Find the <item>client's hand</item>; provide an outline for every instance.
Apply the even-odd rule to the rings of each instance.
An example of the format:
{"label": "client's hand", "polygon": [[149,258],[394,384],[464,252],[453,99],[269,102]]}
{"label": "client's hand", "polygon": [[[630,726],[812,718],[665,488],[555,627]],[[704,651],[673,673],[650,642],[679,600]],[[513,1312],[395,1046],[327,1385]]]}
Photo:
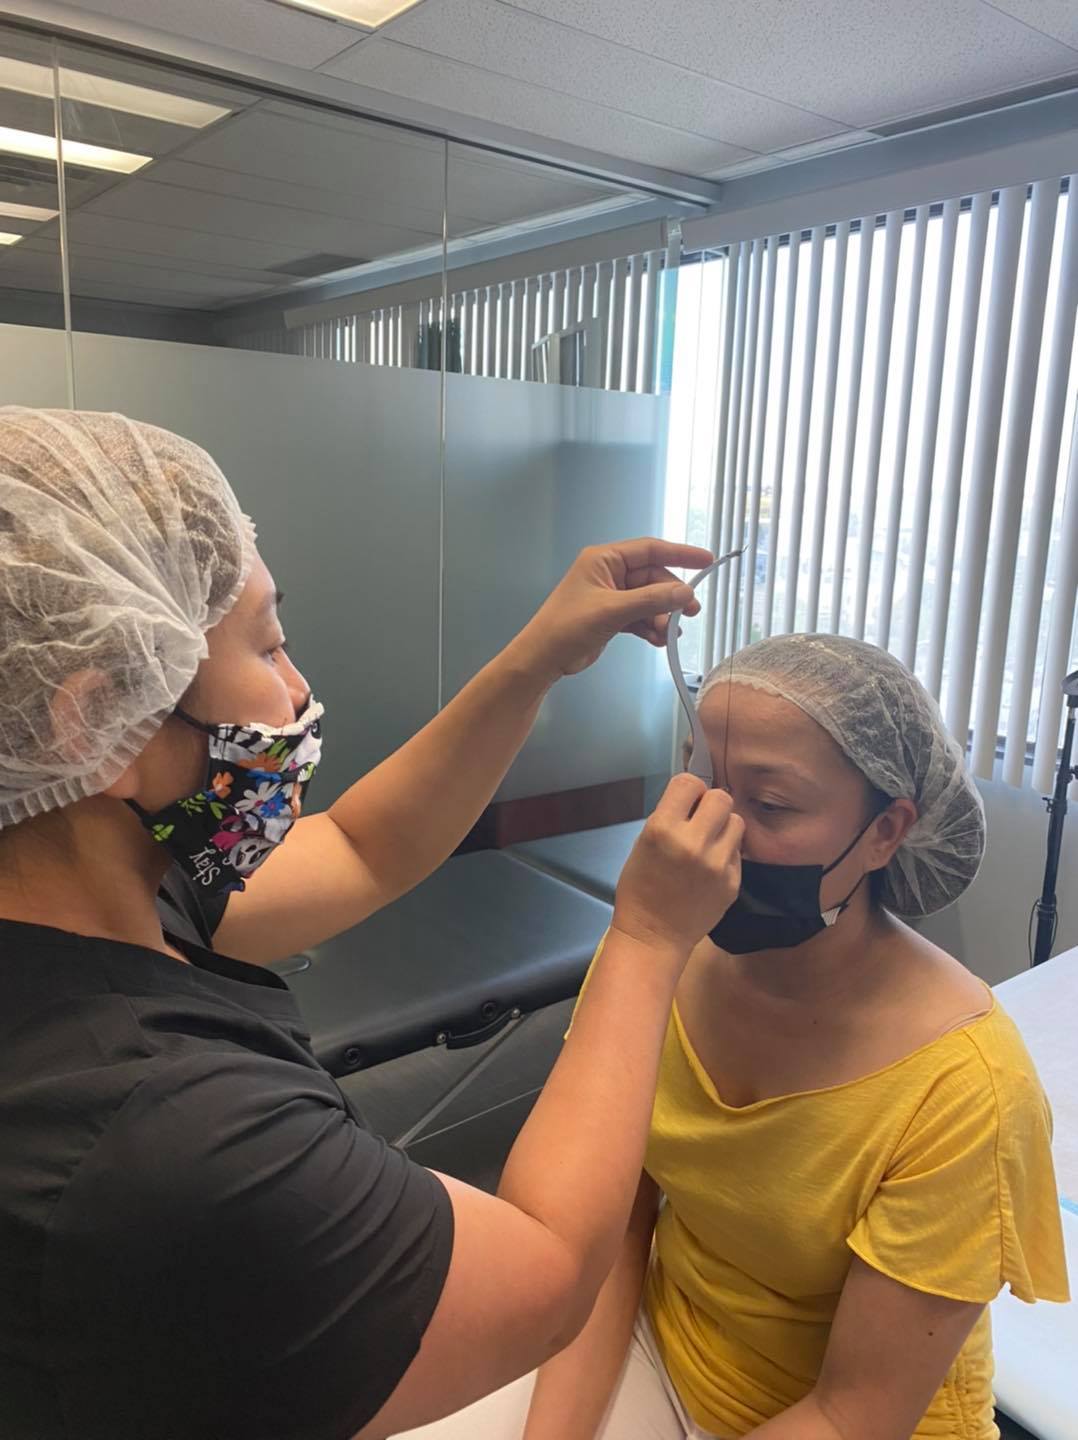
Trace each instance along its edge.
{"label": "client's hand", "polygon": [[595,661],[611,638],[621,632],[633,632],[655,645],[664,645],[669,611],[682,608],[690,616],[701,608],[692,591],[666,567],[700,569],[714,559],[706,549],[647,538],[590,547],[582,551],[558,586],[514,642],[514,647],[549,681],[584,670]]}
{"label": "client's hand", "polygon": [[617,889],[612,927],[647,945],[685,956],[717,924],[737,895],[740,883],[740,852],[744,829],[742,818],[732,812],[732,802],[728,792],[706,788],[703,782],[687,773],[674,776],[646,824],[624,868]]}

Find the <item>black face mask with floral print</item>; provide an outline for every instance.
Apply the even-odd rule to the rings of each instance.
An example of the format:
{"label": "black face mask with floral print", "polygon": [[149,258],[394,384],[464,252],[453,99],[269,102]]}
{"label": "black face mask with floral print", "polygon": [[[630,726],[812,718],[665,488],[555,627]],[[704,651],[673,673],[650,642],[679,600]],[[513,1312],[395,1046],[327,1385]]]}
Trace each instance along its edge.
{"label": "black face mask with floral print", "polygon": [[282,841],[300,814],[304,795],[320,760],[322,706],[310,700],[296,722],[280,729],[259,725],[205,725],[177,709],[176,717],[209,736],[206,787],[151,814],[133,801],[127,802],[156,841],[166,847],[187,875],[210,895],[244,890],[245,878],[256,870]]}

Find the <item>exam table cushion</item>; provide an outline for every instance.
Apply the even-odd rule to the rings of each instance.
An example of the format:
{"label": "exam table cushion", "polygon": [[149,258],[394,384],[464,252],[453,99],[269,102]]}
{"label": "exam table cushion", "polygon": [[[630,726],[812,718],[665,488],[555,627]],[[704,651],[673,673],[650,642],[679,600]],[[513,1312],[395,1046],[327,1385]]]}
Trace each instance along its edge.
{"label": "exam table cushion", "polygon": [[467,1044],[494,1033],[516,1011],[526,1013],[575,995],[612,914],[607,905],[498,851],[484,851],[453,858],[412,892],[354,928],[274,968],[287,979],[308,1026],[316,1056],[334,1075],[343,1075],[437,1043]]}

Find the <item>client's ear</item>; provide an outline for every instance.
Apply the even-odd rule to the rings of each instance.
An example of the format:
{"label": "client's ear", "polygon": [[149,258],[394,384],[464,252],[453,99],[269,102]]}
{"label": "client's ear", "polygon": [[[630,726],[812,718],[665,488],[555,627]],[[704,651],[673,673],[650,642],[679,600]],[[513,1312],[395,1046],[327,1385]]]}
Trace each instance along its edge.
{"label": "client's ear", "polygon": [[52,696],[49,707],[54,741],[59,752],[67,763],[75,765],[84,763],[93,751],[92,737],[96,728],[92,717],[95,711],[99,711],[110,687],[110,681],[102,671],[87,668],[68,677]]}
{"label": "client's ear", "polygon": [[[93,717],[107,705],[111,691],[111,683],[106,673],[93,669],[87,669],[70,675],[53,695],[50,704],[50,715],[56,747],[64,760],[73,765],[83,764],[92,752],[92,738],[97,728]],[[123,799],[132,798],[137,792],[138,782],[135,761],[102,793],[113,798]]]}
{"label": "client's ear", "polygon": [[890,860],[918,818],[918,813],[914,802],[907,798],[899,798],[892,801],[876,819],[869,833],[870,843],[869,849],[870,869],[882,869]]}

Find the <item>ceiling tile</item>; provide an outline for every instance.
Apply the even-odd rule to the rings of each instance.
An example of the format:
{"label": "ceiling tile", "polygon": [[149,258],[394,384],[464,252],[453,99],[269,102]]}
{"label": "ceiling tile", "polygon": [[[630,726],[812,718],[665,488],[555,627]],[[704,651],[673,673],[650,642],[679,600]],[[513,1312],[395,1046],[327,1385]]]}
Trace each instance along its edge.
{"label": "ceiling tile", "polygon": [[268,269],[300,259],[310,251],[306,248],[173,227],[167,224],[135,220],[130,218],[117,219],[83,210],[70,216],[68,228],[73,243],[84,243],[109,248],[133,249],[148,256],[181,257],[196,262],[206,262]]}
{"label": "ceiling tile", "polygon": [[81,213],[102,214],[125,220],[146,221],[255,241],[277,240],[305,253],[324,252],[370,258],[408,251],[429,242],[429,235],[371,220],[354,221],[252,202],[229,196],[217,196],[173,186],[159,185],[148,179],[119,186],[93,201]]}
{"label": "ceiling tile", "polygon": [[161,289],[144,289],[118,283],[86,279],[78,295],[73,296],[75,331],[79,328],[79,301],[95,299],[112,301],[124,306],[151,306],[171,310],[207,310],[229,306],[233,301],[220,301],[217,297],[183,293]]}
{"label": "ceiling tile", "polygon": [[[201,307],[262,294],[262,288],[234,282],[224,283],[216,279],[117,265],[111,261],[85,261],[72,276],[72,290],[76,305],[79,297],[88,295],[121,300],[129,304],[191,305]],[[54,268],[47,255],[27,252],[0,268],[0,287],[51,290],[55,287]]]}
{"label": "ceiling tile", "polygon": [[152,0],[72,0],[76,8],[233,49],[257,57],[313,69],[356,43],[357,33],[354,28],[264,0]]}
{"label": "ceiling tile", "polygon": [[83,255],[76,248],[71,256],[71,283],[73,294],[81,293],[85,284],[91,281],[105,281],[111,284],[128,285],[133,289],[164,291],[219,300],[261,293],[271,285],[269,281],[254,282],[155,266],[142,265],[125,259]]}
{"label": "ceiling tile", "polygon": [[[256,287],[282,284],[282,276],[272,271],[219,263],[204,259],[195,262],[175,255],[162,255],[124,248],[122,226],[116,225],[117,244],[109,246],[80,242],[71,246],[73,270],[80,268],[84,261],[96,260],[113,261],[157,271],[182,273],[193,276],[205,275]],[[54,253],[56,243],[47,239],[31,238],[24,245],[47,254]]]}
{"label": "ceiling tile", "polygon": [[[168,161],[154,168],[151,179],[157,184],[165,184],[327,215],[356,222],[366,221],[375,202],[384,217],[405,228],[423,231],[431,242],[440,239],[442,228],[441,186],[427,209],[417,209],[418,194],[389,198],[385,189],[350,192],[301,187],[285,182],[179,161]],[[451,172],[454,221],[466,220],[473,226],[503,224],[508,221],[593,204],[618,191],[572,181],[536,167],[514,169],[510,161],[500,169],[491,163],[494,157],[454,147]]]}
{"label": "ceiling tile", "polygon": [[[263,107],[248,113],[187,148],[182,159],[163,161],[146,177],[158,182],[366,223],[373,213],[395,227],[422,232],[429,240],[441,237],[444,181],[443,144],[384,127],[327,125],[290,107]],[[458,173],[455,200],[476,221],[493,223],[595,203],[611,192],[590,181],[476,150],[469,165]]]}
{"label": "ceiling tile", "polygon": [[555,219],[561,214],[622,199],[628,192],[613,186],[600,186],[559,175],[545,167],[483,152],[465,146],[454,145],[449,152],[448,205],[450,236],[457,237],[483,229],[543,219]]}
{"label": "ceiling tile", "polygon": [[1078,49],[1078,4],[1073,0],[984,0],[998,10],[1069,46]]}
{"label": "ceiling tile", "polygon": [[795,97],[800,107],[863,128],[1000,93],[1026,84],[1066,74],[1075,68],[1072,50],[978,0],[813,0],[678,0],[677,4],[657,5],[654,0],[516,0],[513,7],[559,21],[571,28],[629,45],[644,54],[658,57],[777,99]]}
{"label": "ceiling tile", "polygon": [[553,93],[539,86],[499,76],[377,37],[326,68],[330,72],[369,86],[448,108],[471,116],[642,163],[699,173],[745,157],[746,150],[620,112],[612,111],[590,101]]}
{"label": "ceiling tile", "polygon": [[[322,124],[316,117],[296,109],[280,110],[260,106],[194,141],[183,151],[182,165],[219,172],[220,184],[204,176],[205,187],[229,194],[233,179],[240,188],[243,176],[264,182],[262,195],[251,195],[295,208],[352,214],[347,201],[362,203],[364,216],[391,214],[394,220],[432,235],[441,235],[445,159],[441,142],[416,144],[407,132],[361,124],[346,129]],[[169,167],[163,164],[152,173],[156,181],[159,169],[169,175]],[[339,196],[342,210],[332,197]]]}
{"label": "ceiling tile", "polygon": [[391,203],[383,197],[383,191],[320,187],[192,163],[185,160],[168,160],[155,167],[150,177],[155,183],[173,185],[219,195],[232,196],[275,206],[281,206],[357,221],[367,218],[371,214],[372,196],[376,196],[383,215],[391,213],[395,223],[423,232],[433,238],[440,236],[442,225],[441,184],[437,196],[429,197],[428,203],[420,205],[421,195],[413,192]]}
{"label": "ceiling tile", "polygon": [[649,57],[607,39],[598,38],[490,0],[444,0],[402,15],[388,28],[388,39],[596,104],[609,109],[754,150],[766,151],[820,138],[833,133],[837,126],[830,118],[713,79],[693,70]]}

